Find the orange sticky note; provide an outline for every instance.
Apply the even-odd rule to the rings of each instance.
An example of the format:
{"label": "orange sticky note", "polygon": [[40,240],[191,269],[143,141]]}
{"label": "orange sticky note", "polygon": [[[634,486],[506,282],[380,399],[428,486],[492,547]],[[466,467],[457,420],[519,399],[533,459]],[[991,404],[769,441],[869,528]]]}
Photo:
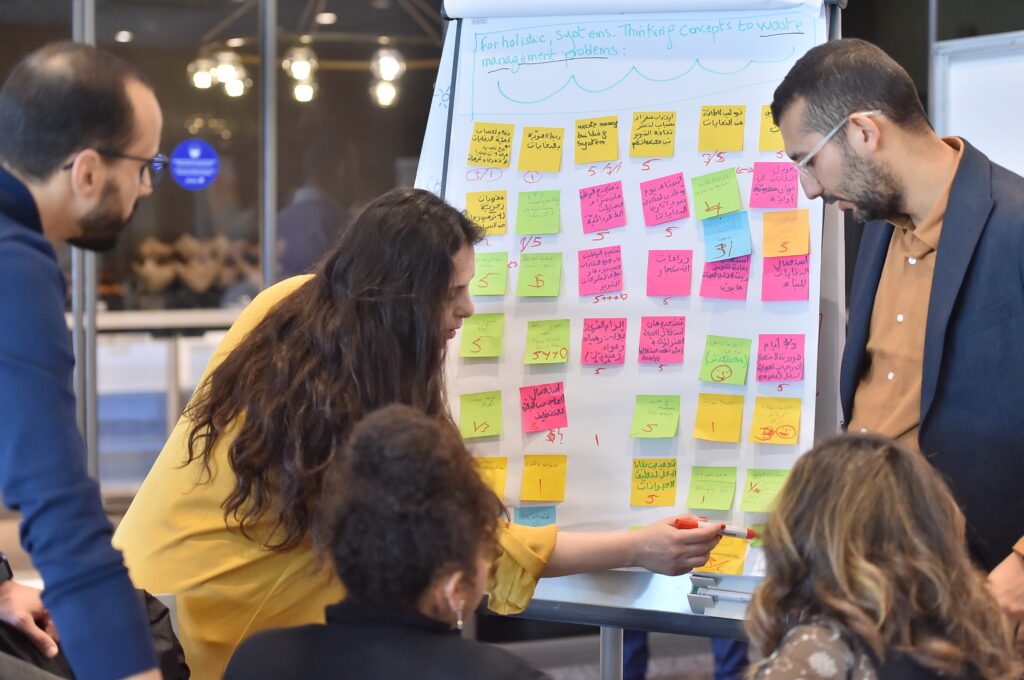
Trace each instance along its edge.
{"label": "orange sticky note", "polygon": [[567,470],[567,455],[524,455],[524,468],[520,496],[520,501],[548,501],[559,502],[564,500]]}
{"label": "orange sticky note", "polygon": [[493,167],[508,168],[510,163],[514,125],[508,124],[481,122],[475,122],[473,128],[467,162],[471,166]]}
{"label": "orange sticky note", "polygon": [[630,506],[675,506],[677,479],[677,461],[673,458],[647,458],[633,460],[631,494]]}
{"label": "orange sticky note", "polygon": [[794,445],[798,444],[801,411],[802,405],[800,398],[777,397],[756,397],[755,406],[749,440],[755,442],[764,443]]}
{"label": "orange sticky note", "polygon": [[483,480],[499,498],[503,498],[506,484],[508,461],[507,457],[475,457],[474,460],[476,464],[478,472]]}
{"label": "orange sticky note", "polygon": [[762,105],[761,110],[759,144],[759,151],[780,151],[784,149],[784,141],[781,135],[780,129],[775,125],[769,105]]}
{"label": "orange sticky note", "polygon": [[575,124],[575,164],[609,161],[618,160],[618,116],[608,116],[606,117],[577,120]]}
{"label": "orange sticky note", "polygon": [[776,211],[763,213],[763,257],[777,257],[801,255],[809,254],[810,245],[809,240],[809,212],[807,209]]}
{"label": "orange sticky note", "polygon": [[518,171],[559,172],[561,162],[564,132],[564,128],[542,127],[524,127],[517,169]]}
{"label": "orange sticky note", "polygon": [[746,539],[729,536],[723,536],[717,546],[711,551],[708,563],[694,570],[701,572],[737,575],[742,574],[748,546]]}
{"label": "orange sticky note", "polygon": [[735,395],[700,393],[698,397],[698,404],[694,430],[693,434],[694,438],[710,441],[729,442],[740,442],[743,405],[743,395]]}
{"label": "orange sticky note", "polygon": [[745,117],[746,105],[713,105],[701,107],[700,124],[698,139],[698,151],[702,152],[731,151],[739,151],[743,150]]}

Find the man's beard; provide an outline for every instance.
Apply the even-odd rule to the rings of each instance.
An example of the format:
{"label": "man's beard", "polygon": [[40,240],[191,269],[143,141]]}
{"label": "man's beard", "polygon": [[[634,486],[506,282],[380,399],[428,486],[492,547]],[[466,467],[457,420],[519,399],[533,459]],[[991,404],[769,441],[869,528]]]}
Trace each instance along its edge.
{"label": "man's beard", "polygon": [[104,187],[97,205],[80,220],[82,235],[72,239],[68,239],[68,243],[76,247],[99,252],[107,252],[115,247],[119,235],[125,228],[134,214],[135,204],[127,217],[122,216],[120,210],[121,202],[120,191],[114,182],[110,181]]}
{"label": "man's beard", "polygon": [[845,179],[841,188],[842,196],[826,195],[825,199],[829,202],[840,200],[853,204],[852,217],[859,222],[890,219],[904,212],[904,201],[903,190],[895,176],[886,168],[861,157],[843,146],[842,150]]}

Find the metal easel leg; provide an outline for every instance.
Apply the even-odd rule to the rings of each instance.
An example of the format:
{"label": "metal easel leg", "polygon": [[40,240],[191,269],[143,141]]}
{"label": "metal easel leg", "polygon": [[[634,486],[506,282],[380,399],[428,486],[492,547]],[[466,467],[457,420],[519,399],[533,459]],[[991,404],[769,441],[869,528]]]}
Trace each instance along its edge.
{"label": "metal easel leg", "polygon": [[623,629],[611,627],[600,627],[600,680],[622,680],[623,676]]}

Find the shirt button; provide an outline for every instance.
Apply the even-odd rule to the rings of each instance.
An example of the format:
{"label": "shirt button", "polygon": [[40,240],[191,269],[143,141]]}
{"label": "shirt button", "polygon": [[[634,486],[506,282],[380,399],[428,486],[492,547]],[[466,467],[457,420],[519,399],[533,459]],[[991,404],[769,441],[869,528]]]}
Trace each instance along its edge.
{"label": "shirt button", "polygon": [[865,428],[861,428],[860,431],[862,433],[866,433],[869,431]]}
{"label": "shirt button", "polygon": [[902,314],[897,314],[896,318],[897,322],[902,323],[904,320],[904,315]]}
{"label": "shirt button", "polygon": [[892,380],[893,380],[895,376],[894,372],[889,372],[887,376],[887,379],[891,381]]}
{"label": "shirt button", "polygon": [[912,265],[916,264],[918,259],[911,257],[908,258],[908,263]]}

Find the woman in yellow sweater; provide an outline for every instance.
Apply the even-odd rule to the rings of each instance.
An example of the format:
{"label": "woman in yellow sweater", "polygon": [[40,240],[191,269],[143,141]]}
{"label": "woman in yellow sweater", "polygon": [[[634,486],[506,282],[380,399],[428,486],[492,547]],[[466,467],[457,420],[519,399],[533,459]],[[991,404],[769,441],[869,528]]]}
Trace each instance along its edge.
{"label": "woman in yellow sweater", "polygon": [[[176,596],[182,643],[196,680],[219,679],[233,650],[247,636],[263,629],[324,622],[324,607],[343,599],[344,589],[315,546],[324,476],[335,451],[363,415],[394,401],[413,406],[436,418],[449,418],[444,389],[444,346],[474,309],[467,287],[473,275],[473,246],[482,236],[477,226],[431,193],[399,188],[367,204],[312,276],[293,277],[266,290],[242,313],[214,353],[200,385],[114,536],[137,587]],[[704,563],[719,537],[710,529],[679,531],[665,520],[633,532],[575,533],[501,523],[497,538],[502,549],[489,588],[489,607],[502,614],[525,609],[539,577],[636,565],[661,573],[680,574]]]}

